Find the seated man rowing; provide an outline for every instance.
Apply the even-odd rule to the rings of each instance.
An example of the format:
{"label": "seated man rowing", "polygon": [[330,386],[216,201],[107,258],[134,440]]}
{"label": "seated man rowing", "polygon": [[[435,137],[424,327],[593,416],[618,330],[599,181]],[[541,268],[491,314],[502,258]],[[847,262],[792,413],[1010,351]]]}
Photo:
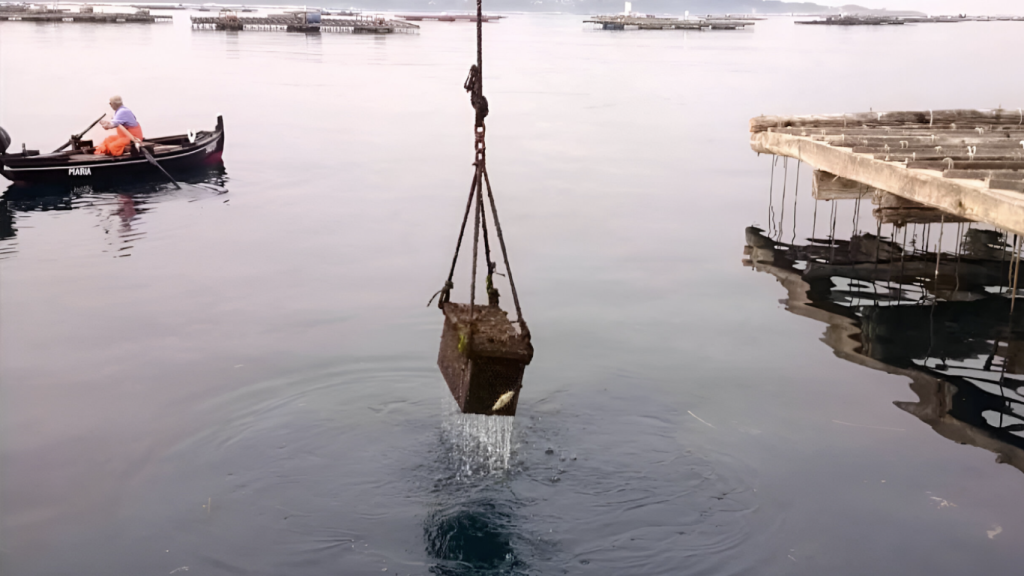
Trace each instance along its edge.
{"label": "seated man rowing", "polygon": [[142,129],[134,114],[124,105],[120,96],[112,96],[109,101],[110,105],[115,111],[113,118],[109,121],[104,120],[100,123],[103,128],[108,130],[115,129],[116,133],[104,139],[103,143],[94,150],[96,155],[109,154],[116,157],[122,155],[125,148],[132,142],[132,136],[140,140],[144,139]]}

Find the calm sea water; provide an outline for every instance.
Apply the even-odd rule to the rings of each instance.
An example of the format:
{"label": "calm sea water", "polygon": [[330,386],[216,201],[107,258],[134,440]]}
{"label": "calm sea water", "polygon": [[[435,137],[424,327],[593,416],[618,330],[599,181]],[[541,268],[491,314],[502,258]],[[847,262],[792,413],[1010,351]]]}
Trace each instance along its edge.
{"label": "calm sea water", "polygon": [[[459,416],[434,363],[443,318],[425,302],[444,282],[472,172],[472,111],[461,83],[474,56],[472,25],[425,22],[418,36],[192,32],[184,12],[172,24],[147,26],[0,24],[0,124],[30,148],[52,149],[104,111],[110,94],[120,93],[150,136],[210,128],[223,113],[227,132],[224,173],[211,176],[225,191],[157,184],[26,198],[8,190],[0,221],[0,572],[23,575],[187,574],[789,574],[812,575],[1015,573],[1024,557],[1024,492],[1017,392],[1019,325],[1005,298],[1006,239],[963,224],[877,225],[869,202],[813,202],[809,169],[755,155],[748,147],[747,120],[757,114],[1023,106],[1024,78],[990,55],[1024,51],[1021,23],[988,23],[848,29],[803,28],[779,18],[736,33],[590,31],[577,16],[515,16],[485,28],[490,170],[526,318],[536,346],[514,423]],[[941,282],[894,273],[894,261],[934,262],[940,241],[949,261],[982,276],[943,267]],[[897,239],[899,245],[859,249],[866,233]],[[847,268],[813,280],[810,261]],[[468,270],[459,268],[455,298],[467,296]],[[880,250],[890,254],[884,284],[877,272]]]}

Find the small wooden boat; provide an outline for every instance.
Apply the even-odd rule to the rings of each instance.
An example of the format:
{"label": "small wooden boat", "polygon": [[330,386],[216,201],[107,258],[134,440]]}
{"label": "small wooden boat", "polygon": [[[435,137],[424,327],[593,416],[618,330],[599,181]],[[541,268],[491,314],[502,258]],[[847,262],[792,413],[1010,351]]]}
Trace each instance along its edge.
{"label": "small wooden boat", "polygon": [[[139,179],[162,177],[158,168],[152,164],[137,144],[133,144],[119,157],[95,155],[92,141],[72,137],[70,150],[45,154],[32,150],[10,153],[5,152],[10,144],[10,137],[0,128],[0,174],[18,184],[59,184],[80,185],[116,182],[131,182]],[[192,170],[220,162],[224,145],[224,130],[222,117],[218,116],[216,127],[212,130],[142,140],[141,145],[163,169],[171,173]]]}

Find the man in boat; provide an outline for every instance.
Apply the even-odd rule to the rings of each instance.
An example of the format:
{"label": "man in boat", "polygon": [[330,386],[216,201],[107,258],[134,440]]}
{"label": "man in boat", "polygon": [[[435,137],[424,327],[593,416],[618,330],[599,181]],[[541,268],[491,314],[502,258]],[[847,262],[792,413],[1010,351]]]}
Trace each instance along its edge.
{"label": "man in boat", "polygon": [[106,130],[116,130],[115,134],[108,137],[95,150],[96,155],[110,154],[112,156],[121,156],[125,148],[130,145],[133,136],[139,140],[143,140],[143,133],[140,125],[132,111],[125,107],[121,97],[115,95],[110,98],[109,104],[115,112],[113,117],[110,121],[104,120],[99,124]]}

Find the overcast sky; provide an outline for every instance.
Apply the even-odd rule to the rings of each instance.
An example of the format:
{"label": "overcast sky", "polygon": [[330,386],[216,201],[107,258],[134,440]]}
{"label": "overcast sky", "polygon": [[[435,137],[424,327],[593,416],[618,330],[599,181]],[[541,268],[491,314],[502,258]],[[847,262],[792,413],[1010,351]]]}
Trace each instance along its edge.
{"label": "overcast sky", "polygon": [[860,1],[852,0],[848,2],[835,0],[827,1],[817,0],[818,3],[829,5],[856,4],[872,8],[905,9],[910,9],[939,14],[966,13],[974,15],[1007,13],[1016,14],[1024,13],[1024,0],[864,0]]}

